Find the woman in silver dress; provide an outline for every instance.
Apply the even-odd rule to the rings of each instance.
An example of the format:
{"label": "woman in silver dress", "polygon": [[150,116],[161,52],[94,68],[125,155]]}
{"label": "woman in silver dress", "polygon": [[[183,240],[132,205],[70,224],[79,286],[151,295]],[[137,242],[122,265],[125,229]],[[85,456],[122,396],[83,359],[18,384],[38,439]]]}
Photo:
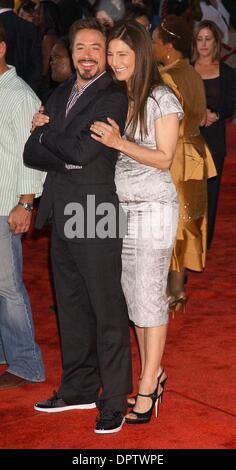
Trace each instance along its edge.
{"label": "woman in silver dress", "polygon": [[123,243],[122,264],[122,284],[127,303],[129,316],[134,323],[140,352],[141,368],[138,394],[128,404],[134,409],[125,417],[128,424],[137,424],[149,422],[155,405],[157,414],[158,404],[162,397],[167,376],[161,364],[166,338],[168,319],[168,304],[166,294],[167,278],[178,219],[178,202],[175,188],[169,170],[175,151],[178,137],[179,121],[183,116],[183,111],[177,99],[170,89],[164,85],[153,59],[151,37],[143,26],[134,21],[127,21],[126,23],[118,24],[111,30],[108,40],[108,62],[117,80],[126,83],[129,100],[129,106],[125,136],[121,137],[118,125],[108,117],[108,123],[96,122],[91,126],[92,137],[106,146],[119,150],[115,179],[119,198],[123,208],[127,215],[128,231]]}

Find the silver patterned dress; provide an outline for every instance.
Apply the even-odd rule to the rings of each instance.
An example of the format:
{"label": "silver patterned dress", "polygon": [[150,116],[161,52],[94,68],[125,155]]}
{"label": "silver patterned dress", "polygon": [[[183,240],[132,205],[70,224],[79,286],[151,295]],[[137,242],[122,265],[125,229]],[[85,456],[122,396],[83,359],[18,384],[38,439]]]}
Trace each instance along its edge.
{"label": "silver patterned dress", "polygon": [[[178,219],[178,201],[176,191],[169,171],[164,171],[138,162],[124,154],[120,153],[117,161],[115,179],[119,199],[127,217],[127,234],[123,240],[122,261],[122,285],[127,303],[129,316],[136,326],[143,327],[155,327],[166,324],[168,320],[168,305],[166,295],[167,278],[176,231]],[[183,116],[183,109],[175,96],[166,86],[158,86],[153,91],[147,102],[147,135],[142,141],[138,127],[132,140],[137,144],[152,149],[156,149],[155,120],[173,113],[177,113],[180,120]],[[124,138],[129,139],[129,129],[127,129]]]}

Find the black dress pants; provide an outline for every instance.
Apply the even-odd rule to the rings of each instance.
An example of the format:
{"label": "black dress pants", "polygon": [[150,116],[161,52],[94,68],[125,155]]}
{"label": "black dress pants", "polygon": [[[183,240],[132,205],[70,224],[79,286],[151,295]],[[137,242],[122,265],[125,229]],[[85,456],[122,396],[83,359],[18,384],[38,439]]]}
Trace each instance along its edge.
{"label": "black dress pants", "polygon": [[[131,367],[131,353],[127,309],[120,281],[121,275],[121,255],[122,241],[118,239],[84,241],[80,243],[66,241],[59,237],[54,226],[52,234],[51,252],[53,273],[57,303],[62,348],[63,372],[61,384],[58,393],[69,404],[97,402],[99,408],[126,412],[126,396],[132,390]],[[101,393],[99,397],[99,388]]]}
{"label": "black dress pants", "polygon": [[209,249],[211,246],[213,238],[217,213],[218,200],[220,191],[221,179],[224,163],[224,155],[217,155],[213,154],[215,164],[217,172],[217,176],[214,177],[207,180],[208,202],[208,215],[207,238],[207,248]]}

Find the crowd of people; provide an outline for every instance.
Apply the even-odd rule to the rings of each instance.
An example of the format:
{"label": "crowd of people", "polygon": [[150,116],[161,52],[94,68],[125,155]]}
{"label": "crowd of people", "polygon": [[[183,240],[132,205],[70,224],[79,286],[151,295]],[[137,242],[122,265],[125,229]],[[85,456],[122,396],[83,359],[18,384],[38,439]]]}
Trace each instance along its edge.
{"label": "crowd of people", "polygon": [[[0,0],[0,95],[2,102],[1,124],[0,237],[1,266],[0,271],[0,364],[6,364],[7,369],[0,377],[0,391],[46,380],[40,349],[35,341],[31,306],[22,278],[21,236],[30,228],[34,199],[41,196],[36,221],[38,229],[51,222],[51,256],[63,362],[61,383],[52,397],[34,404],[37,412],[61,412],[69,410],[99,408],[94,430],[98,435],[119,432],[124,424],[147,424],[162,401],[168,375],[162,364],[170,313],[185,310],[188,297],[187,282],[189,271],[203,271],[206,264],[206,253],[212,244],[221,178],[226,153],[225,120],[234,114],[236,90],[234,70],[221,61],[221,43],[229,41],[230,15],[220,0],[198,1],[141,1],[125,2],[121,0],[77,1],[26,1]],[[127,398],[132,391],[132,372],[129,321],[134,325],[140,356],[140,372],[137,395]]]}

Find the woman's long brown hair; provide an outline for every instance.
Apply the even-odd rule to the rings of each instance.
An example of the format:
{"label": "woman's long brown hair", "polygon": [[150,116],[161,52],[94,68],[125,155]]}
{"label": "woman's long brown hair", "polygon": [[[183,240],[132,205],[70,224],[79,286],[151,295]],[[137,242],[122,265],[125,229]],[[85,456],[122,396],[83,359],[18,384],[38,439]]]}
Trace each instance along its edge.
{"label": "woman's long brown hair", "polygon": [[128,97],[133,106],[132,112],[127,125],[130,124],[131,134],[133,138],[139,122],[142,139],[144,135],[147,135],[147,120],[146,109],[147,99],[151,94],[153,87],[164,84],[157,67],[153,53],[151,36],[142,25],[135,21],[131,20],[121,23],[117,23],[111,30],[108,36],[108,43],[114,39],[119,39],[126,43],[135,53],[135,67],[133,76],[131,79],[131,85],[128,91]]}

